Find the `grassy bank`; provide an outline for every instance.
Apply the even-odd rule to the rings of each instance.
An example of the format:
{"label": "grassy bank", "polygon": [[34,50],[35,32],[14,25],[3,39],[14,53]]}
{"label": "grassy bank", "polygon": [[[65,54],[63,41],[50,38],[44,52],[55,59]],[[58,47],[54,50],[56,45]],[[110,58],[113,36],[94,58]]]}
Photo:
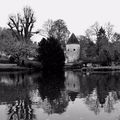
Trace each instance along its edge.
{"label": "grassy bank", "polygon": [[83,66],[82,71],[120,71],[120,66],[102,66],[98,67],[84,67]]}
{"label": "grassy bank", "polygon": [[0,71],[22,71],[25,70],[23,71],[31,70],[40,69],[41,68],[41,64],[39,62],[35,61],[31,61],[27,60],[29,61],[26,60],[24,63],[24,65],[20,65],[8,63],[0,63]]}
{"label": "grassy bank", "polygon": [[0,63],[0,71],[19,71],[26,70],[30,70],[30,68],[25,67],[17,66],[17,64],[6,64]]}

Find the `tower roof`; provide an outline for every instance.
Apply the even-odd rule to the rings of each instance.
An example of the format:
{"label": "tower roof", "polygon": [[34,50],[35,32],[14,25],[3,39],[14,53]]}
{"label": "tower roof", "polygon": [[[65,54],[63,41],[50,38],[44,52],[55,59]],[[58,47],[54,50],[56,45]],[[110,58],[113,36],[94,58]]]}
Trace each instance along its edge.
{"label": "tower roof", "polygon": [[79,42],[74,33],[72,33],[72,34],[68,40],[67,44],[79,44]]}

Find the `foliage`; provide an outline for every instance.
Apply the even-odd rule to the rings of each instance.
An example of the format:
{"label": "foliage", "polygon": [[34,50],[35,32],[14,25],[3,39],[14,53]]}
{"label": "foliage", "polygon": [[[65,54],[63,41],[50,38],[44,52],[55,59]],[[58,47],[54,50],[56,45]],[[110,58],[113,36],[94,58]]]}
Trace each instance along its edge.
{"label": "foliage", "polygon": [[68,38],[70,33],[65,23],[62,19],[59,19],[55,21],[54,22],[49,32],[50,36],[55,38],[59,40],[60,41],[64,40],[64,39]]}
{"label": "foliage", "polygon": [[120,34],[115,32],[112,38],[112,42],[115,42],[120,41]]}
{"label": "foliage", "polygon": [[80,43],[80,59],[84,60],[89,58],[92,59],[95,57],[96,57],[96,44],[88,38],[85,36],[78,36],[78,39]]}
{"label": "foliage", "polygon": [[38,53],[38,59],[41,63],[43,67],[43,69],[56,69],[63,68],[65,59],[64,53],[57,39],[56,39],[52,37],[48,38],[47,37],[47,41],[44,37],[41,41],[42,42],[39,42],[37,51]]}
{"label": "foliage", "polygon": [[99,55],[99,60],[102,66],[107,66],[111,64],[111,57],[109,51],[108,51],[105,49],[101,49]]}
{"label": "foliage", "polygon": [[[91,28],[89,28],[85,31],[86,37],[94,41],[98,40],[97,39],[97,36],[100,29],[100,26],[98,22],[96,22],[91,26],[89,27]],[[107,37],[110,42],[114,34],[113,29],[114,26],[109,22],[107,23],[103,26],[103,27],[106,33],[106,37]]]}
{"label": "foliage", "polygon": [[114,54],[114,61],[117,62],[120,60],[120,41],[118,40],[113,42],[112,43]]}
{"label": "foliage", "polygon": [[10,29],[5,29],[4,27],[0,33],[0,47],[1,45],[0,49],[1,53],[3,53],[7,55],[9,55],[13,57],[14,57],[15,60],[18,61],[21,59],[24,59],[28,57],[28,56],[30,57],[34,57],[36,56],[36,52],[37,44],[36,44],[31,41],[27,42],[27,43],[24,41],[18,41],[14,35],[14,33],[13,35]]}
{"label": "foliage", "polygon": [[100,26],[98,22],[96,22],[91,26],[89,27],[91,28],[89,28],[85,31],[86,35],[87,38],[91,39],[95,36],[96,38],[100,28]]}
{"label": "foliage", "polygon": [[86,53],[87,55],[86,51],[89,43],[89,39],[85,36],[79,36],[76,38],[78,38],[80,45],[80,58],[82,59],[86,57],[87,56]]}
{"label": "foliage", "polygon": [[94,58],[96,55],[96,46],[94,42],[90,40],[87,47],[86,52],[86,56],[90,58]]}
{"label": "foliage", "polygon": [[97,35],[97,39],[96,43],[97,49],[96,48],[97,52],[96,50],[98,56],[100,51],[103,47],[104,47],[108,45],[108,38],[106,36],[105,30],[101,27],[99,30],[98,34]]}
{"label": "foliage", "polygon": [[49,31],[50,31],[52,26],[54,22],[52,19],[49,19],[46,21],[45,22],[43,25],[41,30],[40,31],[40,35],[41,35],[47,38],[48,37],[50,37]]}
{"label": "foliage", "polygon": [[111,40],[112,36],[113,38],[114,33],[113,32],[113,28],[114,26],[109,22],[105,24],[104,28],[106,32],[106,35],[109,40]]}
{"label": "foliage", "polygon": [[49,20],[44,23],[43,28],[40,32],[40,34],[41,34],[46,37],[53,37],[59,41],[63,49],[65,48],[65,44],[68,39],[70,32],[67,27],[64,21],[65,20],[59,19],[55,21]]}

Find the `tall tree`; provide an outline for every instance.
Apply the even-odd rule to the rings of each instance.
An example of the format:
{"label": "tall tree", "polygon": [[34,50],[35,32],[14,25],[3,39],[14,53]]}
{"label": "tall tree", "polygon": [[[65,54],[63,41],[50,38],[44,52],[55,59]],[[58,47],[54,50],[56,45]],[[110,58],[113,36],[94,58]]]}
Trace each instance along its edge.
{"label": "tall tree", "polygon": [[87,56],[86,52],[89,42],[90,39],[85,36],[83,36],[81,35],[76,38],[79,40],[80,46],[80,57],[81,59],[85,59]]}
{"label": "tall tree", "polygon": [[86,35],[86,37],[90,39],[95,38],[96,39],[98,33],[100,28],[100,26],[98,22],[96,22],[91,26],[89,27],[91,28],[89,28],[85,31]]}
{"label": "tall tree", "polygon": [[47,40],[44,38],[39,42],[37,52],[38,50],[38,60],[42,63],[43,69],[47,70],[51,69],[49,70],[53,69],[54,71],[54,69],[61,70],[59,69],[64,67],[64,63],[65,59],[64,53],[60,45],[60,44],[57,39],[56,39],[52,37],[48,38],[47,39]]}
{"label": "tall tree", "polygon": [[88,58],[92,58],[92,60],[95,56],[96,58],[96,44],[92,41],[90,39],[86,50],[86,55]]}
{"label": "tall tree", "polygon": [[64,40],[64,39],[68,38],[70,33],[65,23],[62,19],[59,19],[55,21],[54,22],[49,32],[49,35],[52,37],[56,38],[60,41]]}
{"label": "tall tree", "polygon": [[108,44],[108,38],[106,36],[105,30],[101,27],[99,30],[98,34],[97,35],[96,48],[97,46],[97,53],[99,56],[100,49],[105,48]]}
{"label": "tall tree", "polygon": [[47,21],[43,24],[43,28],[39,30],[39,34],[46,38],[52,37],[58,40],[64,50],[65,47],[65,44],[68,39],[70,32],[67,27],[64,21],[65,20],[59,19],[55,21],[54,21],[50,19],[47,20],[49,21]]}
{"label": "tall tree", "polygon": [[48,37],[50,37],[49,31],[50,31],[52,26],[54,22],[52,19],[48,19],[47,22],[46,20],[42,27],[43,28],[39,30],[40,35],[47,38]]}
{"label": "tall tree", "polygon": [[96,52],[99,57],[99,61],[101,62],[101,65],[111,65],[111,62],[113,58],[113,50],[111,44],[110,44],[106,35],[105,29],[104,29],[101,27],[98,33],[97,37],[96,48],[97,46],[96,51]]}
{"label": "tall tree", "polygon": [[109,40],[111,40],[112,36],[114,35],[113,31],[113,27],[115,27],[109,22],[105,24],[104,28],[106,32],[106,35]]}
{"label": "tall tree", "polygon": [[[91,26],[89,27],[91,28],[89,28],[85,31],[86,37],[92,40],[96,41],[98,32],[99,32],[100,26],[98,22],[96,22]],[[103,26],[103,27],[106,33],[106,37],[109,38],[107,39],[111,41],[111,39],[113,35],[114,34],[113,29],[114,26],[109,22],[107,23]]]}
{"label": "tall tree", "polygon": [[54,21],[53,26],[52,24],[51,28],[49,32],[49,36],[52,37],[53,37],[59,41],[63,49],[65,48],[65,44],[68,39],[70,32],[67,27],[65,23],[62,19],[57,19],[59,20]]}
{"label": "tall tree", "polygon": [[34,28],[34,24],[36,21],[34,15],[34,13],[32,9],[29,7],[27,6],[23,8],[23,16],[18,13],[17,15],[13,15],[9,17],[9,20],[8,25],[18,40],[22,40],[26,42],[28,42],[33,34],[32,32],[33,26]]}

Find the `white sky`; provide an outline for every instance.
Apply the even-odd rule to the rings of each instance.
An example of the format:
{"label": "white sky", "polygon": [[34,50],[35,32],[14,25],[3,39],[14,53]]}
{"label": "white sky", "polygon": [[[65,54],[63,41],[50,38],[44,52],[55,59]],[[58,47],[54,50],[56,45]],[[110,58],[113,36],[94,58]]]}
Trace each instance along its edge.
{"label": "white sky", "polygon": [[[7,27],[8,17],[11,14],[15,14],[19,12],[22,13],[22,11],[23,7],[27,5],[31,7],[35,12],[35,14],[37,21],[35,25],[35,27],[36,29],[41,28],[43,23],[49,19],[57,20],[58,19],[63,19],[66,23],[67,26],[71,33],[73,32],[74,33],[77,35],[84,35],[85,30],[95,23],[97,21],[102,25],[103,25],[108,22],[109,22],[114,25],[114,31],[120,33],[120,0],[0,0],[0,26],[3,27]],[[39,39],[39,37],[35,37],[35,39]]]}

